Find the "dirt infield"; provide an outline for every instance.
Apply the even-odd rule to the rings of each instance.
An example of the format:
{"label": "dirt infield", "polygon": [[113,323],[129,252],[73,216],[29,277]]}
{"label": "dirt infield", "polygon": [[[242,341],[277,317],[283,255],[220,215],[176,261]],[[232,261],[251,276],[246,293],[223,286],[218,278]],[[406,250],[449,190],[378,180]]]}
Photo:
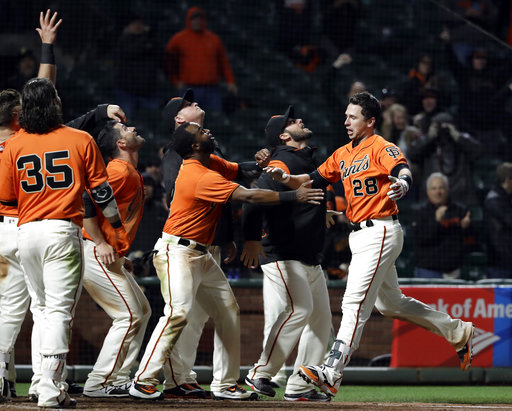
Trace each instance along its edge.
{"label": "dirt infield", "polygon": [[[203,400],[176,400],[152,401],[139,401],[128,399],[94,399],[82,397],[77,397],[77,409],[98,410],[140,410],[144,409],[150,411],[180,409],[184,409],[192,411],[202,411],[222,409],[251,411],[264,410],[274,411],[286,409],[293,410],[325,411],[330,410],[363,410],[367,411],[378,410],[423,410],[427,411],[454,410],[460,411],[467,410],[512,410],[512,404],[490,404],[476,405],[454,404],[414,403],[368,403],[346,402],[316,403],[277,401],[254,401],[246,402]],[[8,403],[0,404],[0,409],[17,410],[42,410],[34,403],[29,401],[27,397],[20,397]]]}

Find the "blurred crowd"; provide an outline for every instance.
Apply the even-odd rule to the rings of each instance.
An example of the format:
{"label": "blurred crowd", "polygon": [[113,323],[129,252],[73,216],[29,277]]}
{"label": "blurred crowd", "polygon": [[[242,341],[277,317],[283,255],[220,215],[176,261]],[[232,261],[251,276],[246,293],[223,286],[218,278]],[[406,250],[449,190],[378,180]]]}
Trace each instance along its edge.
{"label": "blurred crowd", "polygon": [[[365,44],[361,34],[365,24],[365,14],[379,2],[358,0],[274,0],[271,5],[277,28],[274,49],[302,71],[318,80],[317,92],[326,100],[325,116],[338,139],[346,139],[343,111],[350,95],[368,89],[380,98],[384,114],[378,124],[378,133],[401,148],[413,169],[414,185],[402,209],[407,242],[412,243],[410,260],[401,276],[468,278],[463,269],[469,255],[481,255],[487,269],[479,276],[512,278],[509,260],[512,253],[512,223],[510,216],[512,187],[512,139],[509,107],[512,95],[510,3],[502,0],[441,1],[435,12],[436,36],[429,39],[437,48],[421,47],[429,41],[418,42],[410,67],[404,69],[403,61],[410,61],[411,56],[403,56],[399,74],[391,81],[379,85],[358,70],[370,54],[378,61],[386,61],[389,50],[374,39]],[[60,12],[66,19],[65,33],[56,49],[60,80],[66,86],[66,76],[79,78],[78,68],[85,66],[98,75],[107,77],[111,92],[107,97],[123,108],[130,123],[149,122],[153,127],[144,129],[152,138],[141,157],[140,170],[143,174],[146,197],[143,221],[131,249],[139,275],[151,275],[150,253],[168,213],[160,162],[170,137],[160,119],[161,108],[171,96],[180,95],[188,88],[193,88],[198,104],[212,116],[227,116],[235,110],[244,110],[253,96],[244,95],[232,65],[230,51],[224,44],[226,33],[216,33],[209,29],[208,9],[182,3],[176,12],[162,6],[162,13],[179,14],[181,29],[173,32],[152,25],[155,20],[134,0],[131,9],[109,4],[109,13],[97,2],[83,10],[71,4],[57,1]],[[3,1],[0,17],[0,44],[4,44],[0,81],[0,89],[13,88],[20,90],[27,80],[37,75],[38,55],[28,38],[34,16],[42,9],[39,1]],[[332,278],[343,278],[350,259],[347,241],[349,228],[340,216],[336,225],[329,233],[323,266]],[[419,12],[418,1],[402,2],[410,19],[403,22],[404,28],[411,27]],[[236,260],[224,270],[233,278],[254,275]],[[241,241],[239,232],[241,209],[233,207],[235,241]],[[336,208],[344,210],[343,188],[335,186]],[[64,99],[81,91],[64,87],[59,91]],[[383,20],[379,31],[385,39],[391,29]],[[92,93],[100,96],[102,76]],[[375,72],[394,65],[389,60],[384,67],[375,66]],[[94,62],[103,64],[108,70],[92,67]],[[282,96],[282,105],[288,104],[287,96]]]}

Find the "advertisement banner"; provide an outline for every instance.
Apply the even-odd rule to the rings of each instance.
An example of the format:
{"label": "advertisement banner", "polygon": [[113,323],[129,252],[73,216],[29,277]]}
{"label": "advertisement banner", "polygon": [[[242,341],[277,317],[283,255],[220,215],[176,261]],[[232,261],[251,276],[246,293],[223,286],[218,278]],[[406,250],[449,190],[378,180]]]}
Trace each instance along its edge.
{"label": "advertisement banner", "polygon": [[[512,367],[512,287],[499,287],[445,286],[438,287],[430,286],[400,287],[405,295],[419,300],[429,305],[435,309],[447,313],[454,318],[459,318],[465,321],[471,321],[475,325],[474,348],[474,358],[472,363],[473,367]],[[454,348],[443,338],[418,326],[394,319],[391,367],[459,367],[459,361]]]}

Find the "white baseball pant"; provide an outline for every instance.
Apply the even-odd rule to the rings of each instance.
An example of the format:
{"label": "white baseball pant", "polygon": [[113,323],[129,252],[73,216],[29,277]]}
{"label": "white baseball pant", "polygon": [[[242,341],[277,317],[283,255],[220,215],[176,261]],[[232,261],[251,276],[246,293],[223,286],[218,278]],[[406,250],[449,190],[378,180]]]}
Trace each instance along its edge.
{"label": "white baseball pant", "polygon": [[41,364],[41,378],[37,388],[39,396],[38,406],[53,406],[65,399],[67,387],[65,381],[66,356],[69,349],[74,310],[81,292],[83,265],[83,242],[80,227],[72,222],[63,220],[41,220],[20,225],[18,233],[18,245],[21,262],[34,295],[34,308],[41,313],[40,336],[40,352],[43,357]]}
{"label": "white baseball pant", "polygon": [[[223,272],[209,252],[202,252],[177,244],[177,237],[163,233],[162,238],[158,240],[155,246],[157,253],[154,257],[154,264],[161,283],[161,291],[165,302],[164,313],[152,334],[135,377],[136,383],[157,385],[158,374],[169,357],[174,346],[183,331],[194,305],[198,302],[214,321],[219,338],[222,343],[221,355],[222,360],[220,369],[214,372],[211,390],[219,391],[235,384],[239,378],[240,364],[240,327],[239,308],[230,286]],[[232,376],[221,381],[222,374]]]}
{"label": "white baseball pant", "polygon": [[341,368],[349,364],[350,354],[358,348],[364,326],[370,316],[374,306],[384,315],[413,323],[443,337],[457,349],[461,348],[465,341],[463,324],[461,320],[451,318],[448,314],[437,311],[425,304],[413,298],[404,296],[399,287],[396,268],[394,264],[403,247],[403,232],[398,220],[389,219],[373,219],[374,226],[363,228],[350,234],[349,241],[352,257],[349,268],[347,284],[342,303],[342,310],[343,314],[340,327],[336,339],[344,341],[344,353],[350,348],[348,356]]}
{"label": "white baseball pant", "polygon": [[[189,316],[187,325],[185,326],[179,339],[171,352],[171,356],[166,362],[164,366],[164,374],[165,378],[163,385],[165,390],[174,388],[185,383],[197,383],[197,375],[193,370],[194,365],[196,360],[197,350],[204,326],[208,320],[209,316],[200,304],[195,304]],[[219,353],[219,348],[223,344],[215,331],[214,339],[213,358],[213,371],[222,368],[222,357]],[[221,262],[221,246],[210,246],[209,251],[212,256],[219,266]],[[219,377],[221,382],[226,378],[230,379],[233,376],[227,375],[222,375]]]}
{"label": "white baseball pant", "polygon": [[264,274],[263,289],[265,316],[265,325],[270,324],[270,329],[264,343],[263,351],[258,361],[248,373],[249,378],[270,378],[276,374],[299,342],[298,350],[293,373],[288,379],[286,387],[286,393],[291,394],[302,393],[315,388],[300,378],[297,373],[299,366],[303,364],[317,364],[323,361],[329,338],[331,326],[331,314],[327,286],[324,274],[320,265],[308,265],[296,260],[276,261],[261,266]]}
{"label": "white baseball pant", "polygon": [[[27,311],[30,301],[24,273],[19,260],[17,241],[18,219],[14,217],[3,217],[3,221],[0,224],[0,362],[9,363],[10,354],[13,349]],[[0,365],[0,377],[8,378],[7,371],[4,366]]]}
{"label": "white baseball pant", "polygon": [[[83,285],[93,300],[102,307],[113,321],[92,371],[89,375],[84,387],[84,391],[93,391],[114,384],[117,380],[119,371],[127,360],[130,344],[134,345],[133,351],[138,351],[136,337],[144,334],[151,312],[149,302],[131,274],[123,266],[124,258],[117,259],[114,263],[107,266],[102,263],[96,254],[96,248],[94,242],[85,239],[84,244],[84,272]],[[129,369],[132,364],[126,364],[125,367]]]}

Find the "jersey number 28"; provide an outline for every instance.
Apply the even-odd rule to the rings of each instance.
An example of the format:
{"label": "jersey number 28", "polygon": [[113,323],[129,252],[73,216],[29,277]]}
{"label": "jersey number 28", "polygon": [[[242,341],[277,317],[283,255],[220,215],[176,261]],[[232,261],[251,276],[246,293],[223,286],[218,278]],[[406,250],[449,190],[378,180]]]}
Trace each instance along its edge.
{"label": "jersey number 28", "polygon": [[[20,180],[21,189],[27,193],[41,192],[46,184],[51,189],[55,190],[68,188],[73,185],[74,179],[73,170],[68,164],[55,164],[56,160],[69,159],[69,150],[62,151],[48,152],[44,153],[44,165],[41,158],[37,154],[32,154],[19,157],[16,163],[18,171],[25,169],[27,177],[32,180]],[[47,174],[45,178],[42,172],[43,166]]]}
{"label": "jersey number 28", "polygon": [[365,195],[374,195],[378,193],[378,189],[377,180],[375,177],[368,177],[363,180],[357,179],[352,180],[354,197],[361,197]]}

